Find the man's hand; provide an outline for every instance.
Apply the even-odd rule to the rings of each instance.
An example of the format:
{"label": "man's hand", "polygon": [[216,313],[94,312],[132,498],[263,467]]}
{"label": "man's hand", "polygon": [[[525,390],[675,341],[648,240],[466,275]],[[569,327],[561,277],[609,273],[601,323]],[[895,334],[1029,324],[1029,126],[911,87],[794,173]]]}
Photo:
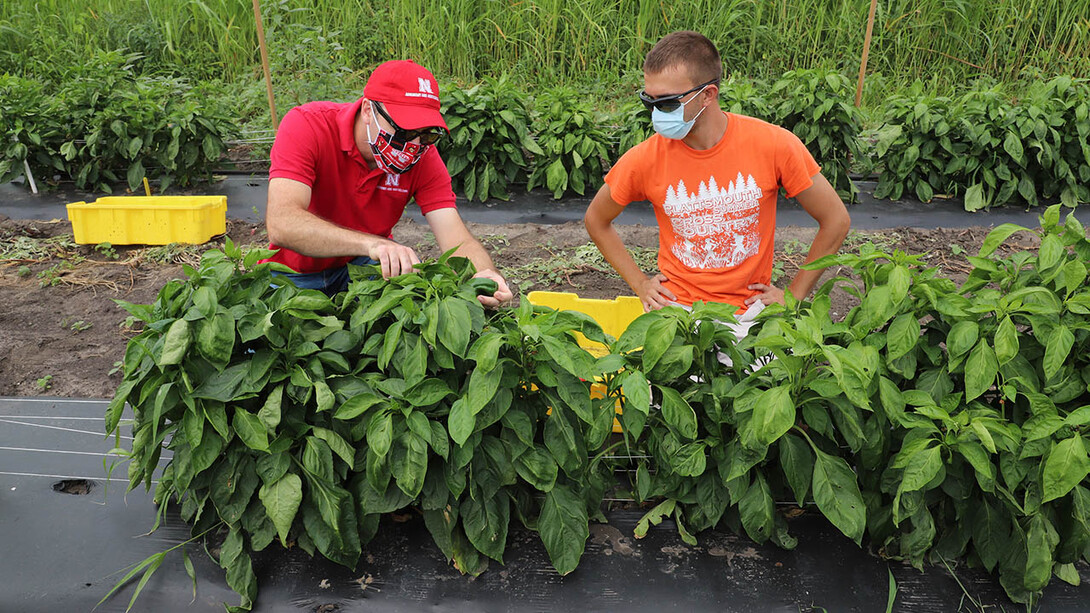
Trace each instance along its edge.
{"label": "man's hand", "polygon": [[784,291],[773,286],[760,283],[756,283],[748,285],[748,289],[762,292],[744,300],[744,304],[748,307],[758,300],[767,305],[774,303],[784,304]]}
{"label": "man's hand", "polygon": [[484,295],[478,296],[478,300],[486,307],[495,307],[512,299],[513,294],[506,283],[502,276],[492,269],[487,269],[477,272],[473,278],[483,278],[493,280],[497,285],[497,290],[491,295]]}
{"label": "man's hand", "polygon": [[369,247],[367,256],[380,263],[383,278],[387,279],[404,274],[413,272],[413,266],[421,261],[414,250],[408,247],[387,239],[378,239]]}
{"label": "man's hand", "polygon": [[636,290],[646,313],[652,310],[657,310],[676,303],[676,296],[668,289],[661,284],[668,280],[666,276],[660,273],[652,277],[647,278]]}

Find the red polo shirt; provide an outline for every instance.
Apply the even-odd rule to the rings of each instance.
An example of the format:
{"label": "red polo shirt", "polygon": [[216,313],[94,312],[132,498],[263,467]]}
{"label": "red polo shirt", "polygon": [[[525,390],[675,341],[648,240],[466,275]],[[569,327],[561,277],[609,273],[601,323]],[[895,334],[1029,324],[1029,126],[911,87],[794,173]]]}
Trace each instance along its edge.
{"label": "red polo shirt", "polygon": [[[379,169],[370,169],[357,148],[354,138],[354,123],[362,103],[362,99],[352,103],[313,102],[291,109],[281,121],[271,153],[270,178],[287,178],[307,184],[313,190],[308,211],[340,226],[388,238],[410,199],[414,198],[423,213],[456,206],[450,176],[438,152],[432,146],[414,167],[402,175],[389,175]],[[305,256],[271,243],[269,248],[281,250],[269,260],[284,264],[299,272],[309,273],[346,265],[354,256],[319,258]]]}

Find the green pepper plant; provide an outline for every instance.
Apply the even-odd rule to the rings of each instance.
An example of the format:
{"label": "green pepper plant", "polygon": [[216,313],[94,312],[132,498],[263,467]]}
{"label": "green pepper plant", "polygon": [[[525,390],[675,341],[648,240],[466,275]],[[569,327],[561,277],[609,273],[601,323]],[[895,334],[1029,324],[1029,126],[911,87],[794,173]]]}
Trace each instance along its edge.
{"label": "green pepper plant", "polygon": [[[1090,247],[1084,227],[1071,215],[1061,224],[1058,204],[1047,209],[1041,219],[1038,253],[1019,251],[997,258],[996,249],[1013,234],[1028,229],[1005,223],[987,236],[965,283],[959,288],[903,254],[840,255],[814,265],[836,263],[853,267],[864,281],[858,292],[866,303],[880,302],[871,312],[885,314],[852,331],[878,350],[877,387],[869,395],[873,413],[864,424],[867,444],[853,458],[868,510],[868,533],[887,553],[920,567],[929,560],[965,557],[970,563],[997,572],[1007,594],[1017,602],[1034,603],[1052,575],[1073,583],[1080,581],[1073,564],[1086,559],[1089,540],[1086,480],[1090,467],[1082,431],[1090,418],[1090,370],[1085,357],[1090,338],[1090,293],[1085,288]],[[849,313],[849,326],[857,323]]]}
{"label": "green pepper plant", "polygon": [[[788,549],[795,546],[781,502],[816,511],[855,543],[867,537],[883,555],[922,567],[937,560],[961,559],[995,573],[1012,601],[1034,604],[1052,576],[1078,584],[1076,564],[1090,560],[1090,459],[1085,432],[1090,422],[1090,241],[1081,222],[1055,205],[1044,211],[1037,231],[1005,223],[989,233],[960,287],[919,257],[870,245],[808,263],[807,268],[838,266],[852,274],[824,282],[812,299],[767,306],[741,341],[735,337],[733,306],[701,303],[646,312],[612,340],[585,314],[534,307],[525,299],[514,309],[485,311],[475,297],[495,289],[450,252],[408,274],[383,281],[376,267],[352,267],[349,289],[332,297],[274,277],[277,265],[256,263],[267,252],[209,251],[185,279],[168,282],[152,305],[121,304],[145,326],[125,350],[122,381],[106,415],[107,431],[120,436],[122,408],[133,407],[129,486],[155,486],[160,518],[174,502],[197,540],[220,542],[218,560],[246,611],[258,595],[250,555],[280,542],[353,568],[386,512],[419,512],[442,554],[465,573],[478,574],[503,557],[512,518],[539,534],[555,568],[563,575],[576,569],[607,490],[620,487],[648,509],[634,531],[637,538],[668,517],[688,544],[703,530],[721,525]],[[842,319],[832,319],[830,294],[838,288],[858,299]],[[143,572],[137,594],[168,552],[159,552],[133,568],[122,583]],[[1000,248],[1017,233],[1040,244],[1036,250]],[[578,345],[582,337],[610,347],[597,358]],[[606,386],[601,398],[590,394],[595,380]],[[611,435],[618,402],[620,433]],[[159,472],[164,449],[174,454]],[[632,477],[617,484],[615,468]]]}
{"label": "green pepper plant", "polygon": [[[150,487],[164,449],[174,453],[159,477],[154,499],[163,514],[173,500],[195,535],[223,538],[218,557],[229,585],[243,597],[236,610],[249,610],[258,594],[250,556],[278,541],[353,568],[384,513],[406,509],[421,513],[439,548],[462,572],[480,574],[490,559],[502,562],[512,516],[539,533],[559,573],[575,569],[611,474],[598,453],[611,429],[613,410],[604,400],[591,401],[588,386],[604,367],[577,344],[570,331],[604,341],[600,327],[584,315],[534,310],[527,301],[517,309],[486,314],[476,296],[494,282],[472,278],[472,264],[447,254],[409,274],[382,281],[377,267],[352,268],[349,289],[331,298],[315,290],[300,289],[273,274],[280,266],[255,263],[268,252],[243,253],[229,242],[225,250],[205,252],[199,268],[186,268],[188,279],[169,282],[152,305],[121,304],[146,326],[128,345],[123,363],[124,379],[107,413],[107,430],[119,436],[123,406],[132,405],[134,441],[128,455],[130,487]],[[140,566],[146,572],[137,592],[162,559],[158,553]]]}

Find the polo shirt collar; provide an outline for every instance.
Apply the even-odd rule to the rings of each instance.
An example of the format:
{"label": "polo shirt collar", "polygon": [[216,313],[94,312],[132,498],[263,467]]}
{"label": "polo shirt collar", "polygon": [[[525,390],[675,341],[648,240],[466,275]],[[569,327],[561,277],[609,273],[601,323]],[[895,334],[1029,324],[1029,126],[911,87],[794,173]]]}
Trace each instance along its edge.
{"label": "polo shirt collar", "polygon": [[337,120],[337,126],[339,137],[341,150],[357,157],[362,157],[356,145],[354,134],[355,119],[359,114],[363,101],[363,97],[355,102],[348,104],[338,113]]}

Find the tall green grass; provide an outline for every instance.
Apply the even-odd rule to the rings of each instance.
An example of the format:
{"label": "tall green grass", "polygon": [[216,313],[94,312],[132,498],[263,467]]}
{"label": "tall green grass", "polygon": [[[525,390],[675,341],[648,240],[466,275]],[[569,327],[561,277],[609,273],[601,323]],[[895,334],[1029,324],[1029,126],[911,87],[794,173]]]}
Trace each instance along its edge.
{"label": "tall green grass", "polygon": [[[678,29],[697,29],[717,42],[730,72],[770,78],[796,68],[836,67],[850,74],[859,64],[869,0],[581,0],[264,0],[262,4],[271,50],[282,77],[300,71],[365,71],[382,59],[412,57],[445,78],[478,83],[485,75],[512,74],[540,87],[559,83],[600,84],[607,88],[637,81],[643,56],[660,36]],[[251,81],[258,72],[259,55],[250,0],[6,0],[0,4],[0,70],[23,75],[56,76],[96,49],[126,48],[144,55],[142,69],[208,79]],[[1019,77],[1028,67],[1043,74],[1090,76],[1090,0],[882,0],[878,9],[869,66],[894,88],[921,78],[941,90],[982,76],[1005,82]]]}

